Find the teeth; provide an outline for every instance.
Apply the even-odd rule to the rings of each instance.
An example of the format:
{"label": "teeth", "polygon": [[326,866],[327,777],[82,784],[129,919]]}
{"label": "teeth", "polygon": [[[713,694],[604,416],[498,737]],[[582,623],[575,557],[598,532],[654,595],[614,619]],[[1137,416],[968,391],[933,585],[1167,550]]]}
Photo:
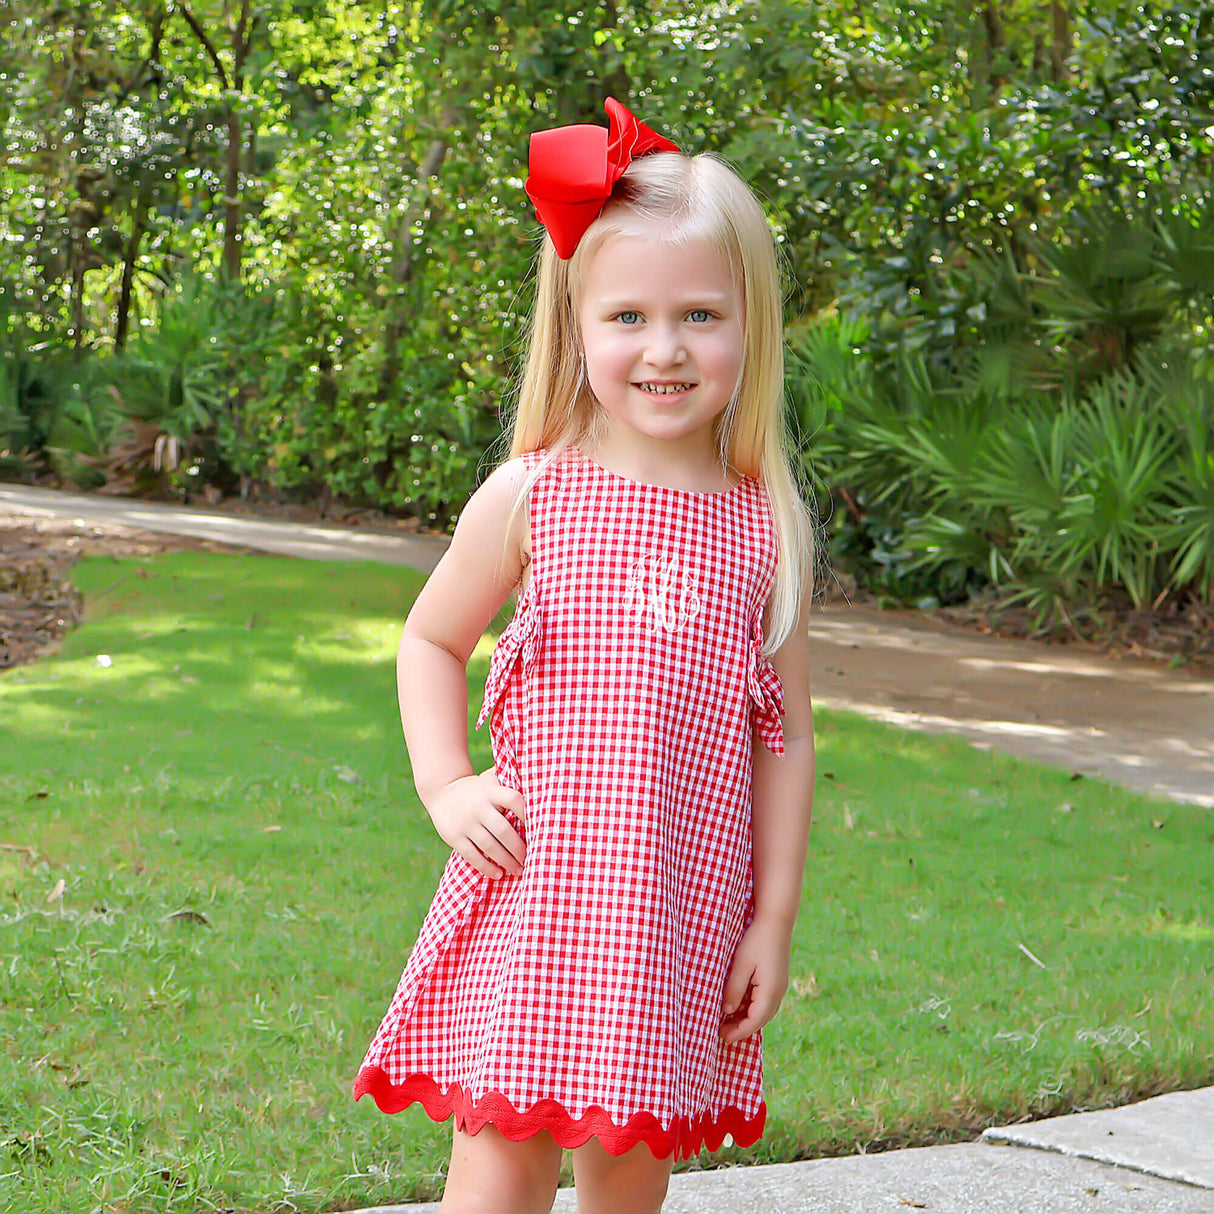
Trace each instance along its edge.
{"label": "teeth", "polygon": [[690,390],[694,385],[689,383],[673,384],[663,384],[643,383],[639,386],[644,391],[656,394],[672,394],[683,391]]}

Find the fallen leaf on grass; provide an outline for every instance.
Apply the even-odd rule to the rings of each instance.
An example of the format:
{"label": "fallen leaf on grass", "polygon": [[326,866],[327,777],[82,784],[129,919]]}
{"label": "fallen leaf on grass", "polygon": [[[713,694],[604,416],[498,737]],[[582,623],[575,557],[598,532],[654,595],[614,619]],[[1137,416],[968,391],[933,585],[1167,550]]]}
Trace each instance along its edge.
{"label": "fallen leaf on grass", "polygon": [[281,832],[283,826],[275,824],[276,825],[269,825],[262,828],[263,833],[274,833]]}
{"label": "fallen leaf on grass", "polygon": [[[86,1086],[90,1083],[90,1079],[79,1066],[72,1066],[69,1074],[65,1074],[64,1079],[67,1088],[71,1090]],[[48,1056],[44,1056],[33,1063],[33,1069],[37,1071],[44,1067],[58,1074],[62,1074],[70,1071],[68,1065],[57,1061]]]}
{"label": "fallen leaf on grass", "polygon": [[46,898],[46,903],[51,903],[61,899],[65,890],[65,880],[60,877]]}
{"label": "fallen leaf on grass", "polygon": [[824,778],[829,780],[837,788],[845,790],[852,790],[854,786],[840,780],[837,777],[834,772],[821,773]]}
{"label": "fallen leaf on grass", "polygon": [[18,1162],[35,1161],[39,1163],[51,1163],[51,1153],[41,1141],[42,1135],[37,1132],[22,1131],[13,1139],[9,1140],[4,1144],[12,1148],[11,1157]]}
{"label": "fallen leaf on grass", "polygon": [[19,853],[27,857],[31,863],[36,862],[39,858],[36,850],[32,846],[3,843],[0,843],[0,851],[6,851]]}
{"label": "fallen leaf on grass", "polygon": [[176,921],[197,924],[210,927],[210,921],[202,914],[192,910],[184,909],[169,914],[163,917],[162,922]]}

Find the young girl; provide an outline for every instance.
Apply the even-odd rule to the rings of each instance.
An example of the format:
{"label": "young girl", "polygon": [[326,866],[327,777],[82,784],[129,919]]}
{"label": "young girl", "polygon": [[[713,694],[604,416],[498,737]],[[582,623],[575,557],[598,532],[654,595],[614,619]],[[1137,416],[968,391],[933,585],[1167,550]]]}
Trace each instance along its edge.
{"label": "young girl", "polygon": [[[393,1113],[418,1100],[436,1121],[455,1115],[443,1211],[546,1214],[555,1196],[563,1148],[572,1148],[579,1214],[643,1214],[661,1209],[673,1161],[731,1140],[749,1146],[764,1129],[760,1032],[785,993],[810,817],[814,755],[806,648],[812,533],[784,450],[780,300],[772,238],[756,199],[728,167],[705,154],[688,158],[609,98],[610,135],[599,126],[562,127],[532,136],[528,193],[547,232],[511,455],[468,501],[448,550],[409,612],[398,656],[399,699],[415,785],[451,856],[392,1002],[353,1089]],[[475,774],[467,746],[466,664],[484,630],[516,586],[517,610],[493,651],[478,727],[489,720],[494,767]]]}

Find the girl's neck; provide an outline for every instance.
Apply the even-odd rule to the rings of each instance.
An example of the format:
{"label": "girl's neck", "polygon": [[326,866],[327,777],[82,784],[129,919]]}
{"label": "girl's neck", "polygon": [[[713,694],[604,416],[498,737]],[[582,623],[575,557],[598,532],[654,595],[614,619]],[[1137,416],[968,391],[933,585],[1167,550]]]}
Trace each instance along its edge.
{"label": "girl's neck", "polygon": [[614,444],[608,439],[595,444],[588,440],[579,445],[579,449],[588,459],[609,471],[630,480],[684,491],[712,493],[729,490],[735,486],[740,478],[731,475],[723,468],[715,451],[707,452],[674,451],[674,444],[663,444],[671,450],[624,448],[622,444]]}

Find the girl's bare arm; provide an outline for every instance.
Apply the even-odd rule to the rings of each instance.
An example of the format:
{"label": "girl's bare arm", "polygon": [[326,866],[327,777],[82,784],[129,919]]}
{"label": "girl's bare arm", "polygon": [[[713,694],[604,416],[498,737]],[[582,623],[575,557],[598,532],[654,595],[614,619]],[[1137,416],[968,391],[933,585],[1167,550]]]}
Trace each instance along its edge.
{"label": "girl's bare arm", "polygon": [[520,579],[526,520],[522,510],[508,534],[506,528],[515,486],[524,469],[519,458],[496,469],[471,497],[460,517],[451,544],[417,597],[404,625],[397,658],[397,681],[400,710],[415,786],[440,835],[474,867],[493,878],[520,871],[525,852],[521,838],[499,811],[508,808],[521,819],[524,813],[521,794],[498,785],[491,771],[475,774],[467,745],[468,715],[466,665],[480,638]]}
{"label": "girl's bare arm", "polygon": [[809,673],[809,649],[808,634],[811,597],[808,584],[803,592],[800,618],[787,640],[771,658],[782,683],[785,712],[783,718],[784,756],[773,755],[756,735],[753,751],[753,821],[755,917],[781,926],[790,937],[801,903],[802,880],[812,813],[815,755]]}
{"label": "girl's bare arm", "polygon": [[810,599],[808,584],[803,594],[801,614],[795,629],[771,659],[784,688],[784,756],[773,755],[756,733],[753,744],[753,805],[752,809],[754,917],[735,954],[725,989],[722,1034],[726,1041],[740,1041],[750,1036],[774,1016],[787,989],[792,933],[801,900],[803,874],[812,810],[815,758],[809,676],[808,636]]}

